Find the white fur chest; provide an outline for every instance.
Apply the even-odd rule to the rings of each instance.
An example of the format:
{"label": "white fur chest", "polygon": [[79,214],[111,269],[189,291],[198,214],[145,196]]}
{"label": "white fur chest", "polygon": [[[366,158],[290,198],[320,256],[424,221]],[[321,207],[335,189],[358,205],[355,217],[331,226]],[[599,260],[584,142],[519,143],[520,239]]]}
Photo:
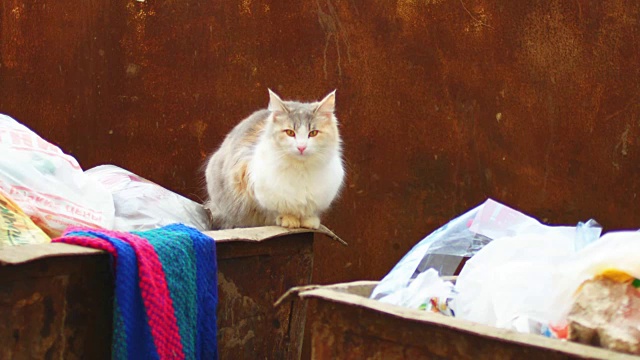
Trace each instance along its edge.
{"label": "white fur chest", "polygon": [[336,196],[342,184],[344,176],[344,170],[338,152],[329,161],[323,162],[304,163],[299,161],[280,158],[272,155],[256,154],[249,165],[249,175],[250,183],[253,188],[256,199],[261,207],[267,210],[280,213],[311,216],[326,210]]}

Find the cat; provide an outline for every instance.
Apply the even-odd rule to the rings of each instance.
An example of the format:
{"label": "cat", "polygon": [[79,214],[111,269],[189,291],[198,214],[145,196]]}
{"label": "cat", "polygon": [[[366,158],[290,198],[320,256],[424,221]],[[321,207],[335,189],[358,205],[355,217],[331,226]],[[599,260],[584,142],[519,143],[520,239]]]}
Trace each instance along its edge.
{"label": "cat", "polygon": [[214,228],[220,229],[274,225],[290,228],[304,228],[317,229],[320,225],[319,216],[328,209],[341,190],[345,174],[342,155],[342,143],[335,114],[335,90],[320,101],[308,103],[283,100],[269,88],[269,108],[257,111],[239,123],[226,137],[218,149],[211,155],[206,164],[205,175],[208,198],[204,206],[210,210]]}

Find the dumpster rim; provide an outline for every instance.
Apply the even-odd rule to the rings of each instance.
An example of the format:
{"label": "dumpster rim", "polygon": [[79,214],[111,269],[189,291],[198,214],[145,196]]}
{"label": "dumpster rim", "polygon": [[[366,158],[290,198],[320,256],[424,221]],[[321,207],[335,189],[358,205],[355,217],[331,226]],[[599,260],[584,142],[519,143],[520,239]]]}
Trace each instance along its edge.
{"label": "dumpster rim", "polygon": [[498,328],[457,318],[449,317],[439,314],[384,303],[348,292],[350,288],[357,286],[368,286],[372,288],[380,282],[376,281],[361,280],[327,285],[313,285],[299,291],[292,291],[289,296],[296,296],[305,300],[310,299],[323,300],[338,304],[355,306],[409,321],[433,325],[482,337],[520,345],[546,349],[590,359],[636,359],[640,357],[594,346],[573,342],[548,338],[541,335],[521,333],[511,330]]}

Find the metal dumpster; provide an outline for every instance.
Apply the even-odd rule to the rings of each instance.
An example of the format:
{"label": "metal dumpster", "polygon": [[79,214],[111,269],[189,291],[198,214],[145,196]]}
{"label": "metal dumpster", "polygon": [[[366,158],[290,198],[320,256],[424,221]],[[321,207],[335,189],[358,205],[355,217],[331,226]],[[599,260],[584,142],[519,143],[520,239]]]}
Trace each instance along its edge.
{"label": "metal dumpster", "polygon": [[309,314],[311,333],[311,359],[511,359],[636,359],[640,358],[585,345],[546,338],[538,335],[523,334],[413,309],[408,309],[367,299],[377,282],[361,281],[325,286],[309,286],[291,290],[278,302],[284,304],[288,302],[314,302],[315,311]]}
{"label": "metal dumpster", "polygon": [[[19,246],[0,249],[0,349],[0,359],[47,358],[82,359],[109,359],[112,315],[113,280],[109,266],[109,256],[100,251],[64,244],[50,244]],[[283,359],[300,357],[306,310],[306,303],[296,303],[274,309],[273,302],[289,288],[309,284],[312,272],[314,232],[305,229],[289,230],[277,227],[265,227],[208,232],[217,242],[219,290],[218,325],[219,354],[222,359]],[[316,231],[337,239],[327,228]]]}

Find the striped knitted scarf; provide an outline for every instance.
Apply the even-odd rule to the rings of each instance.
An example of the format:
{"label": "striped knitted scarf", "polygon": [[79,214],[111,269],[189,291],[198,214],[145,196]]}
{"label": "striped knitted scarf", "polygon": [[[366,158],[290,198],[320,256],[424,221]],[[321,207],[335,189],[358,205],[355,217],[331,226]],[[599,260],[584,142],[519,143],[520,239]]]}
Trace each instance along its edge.
{"label": "striped knitted scarf", "polygon": [[84,246],[104,250],[111,254],[115,280],[115,292],[113,322],[112,359],[217,359],[216,322],[216,311],[218,299],[215,242],[211,238],[192,228],[179,224],[175,224],[158,229],[129,233],[83,228],[70,228],[59,238],[52,241]]}

